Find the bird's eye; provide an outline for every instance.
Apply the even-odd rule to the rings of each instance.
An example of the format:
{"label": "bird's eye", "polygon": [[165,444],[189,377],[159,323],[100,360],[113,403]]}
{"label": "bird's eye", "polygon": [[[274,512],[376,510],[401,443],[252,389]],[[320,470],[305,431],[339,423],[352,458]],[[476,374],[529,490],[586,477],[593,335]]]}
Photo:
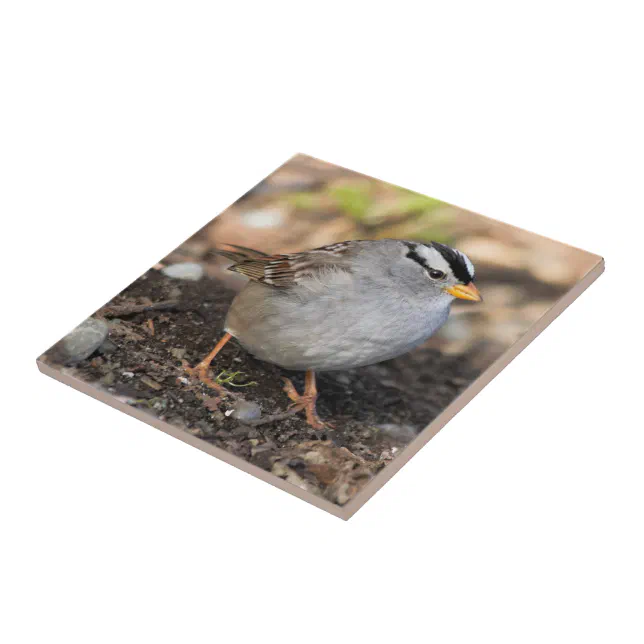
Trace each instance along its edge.
{"label": "bird's eye", "polygon": [[434,280],[438,280],[443,279],[446,275],[446,273],[442,271],[435,269],[431,269],[430,268],[429,273],[430,278]]}

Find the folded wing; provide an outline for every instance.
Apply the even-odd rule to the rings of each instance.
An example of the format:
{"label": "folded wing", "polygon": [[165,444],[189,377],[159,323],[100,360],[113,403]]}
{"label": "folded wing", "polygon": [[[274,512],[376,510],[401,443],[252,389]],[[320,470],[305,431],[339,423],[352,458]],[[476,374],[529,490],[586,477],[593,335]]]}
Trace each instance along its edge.
{"label": "folded wing", "polygon": [[269,255],[252,249],[230,244],[216,248],[214,252],[231,260],[233,264],[228,270],[240,273],[255,281],[277,287],[287,287],[295,285],[304,278],[318,274],[329,268],[350,271],[350,265],[348,259],[351,245],[341,242],[312,250],[296,253]]}

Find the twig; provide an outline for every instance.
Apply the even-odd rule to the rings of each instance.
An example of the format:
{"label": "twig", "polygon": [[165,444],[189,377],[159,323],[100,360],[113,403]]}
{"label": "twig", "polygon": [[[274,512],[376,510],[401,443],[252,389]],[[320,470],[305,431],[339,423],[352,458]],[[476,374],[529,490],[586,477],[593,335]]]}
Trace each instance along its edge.
{"label": "twig", "polygon": [[150,304],[137,304],[109,305],[100,310],[99,313],[106,317],[121,317],[145,312],[171,310],[175,308],[179,305],[179,300],[168,300]]}
{"label": "twig", "polygon": [[253,420],[239,421],[246,425],[255,426],[271,423],[276,421],[283,420],[300,412],[304,408],[296,406],[291,409],[285,412],[263,417],[257,420]]}

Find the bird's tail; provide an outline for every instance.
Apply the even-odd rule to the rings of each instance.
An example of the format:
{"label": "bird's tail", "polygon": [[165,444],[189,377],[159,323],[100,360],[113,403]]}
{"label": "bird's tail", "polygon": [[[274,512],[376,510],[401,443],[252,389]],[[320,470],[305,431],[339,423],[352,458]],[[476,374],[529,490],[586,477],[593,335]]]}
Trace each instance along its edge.
{"label": "bird's tail", "polygon": [[226,243],[217,246],[210,252],[224,257],[236,263],[254,259],[259,259],[269,257],[266,253],[242,246]]}

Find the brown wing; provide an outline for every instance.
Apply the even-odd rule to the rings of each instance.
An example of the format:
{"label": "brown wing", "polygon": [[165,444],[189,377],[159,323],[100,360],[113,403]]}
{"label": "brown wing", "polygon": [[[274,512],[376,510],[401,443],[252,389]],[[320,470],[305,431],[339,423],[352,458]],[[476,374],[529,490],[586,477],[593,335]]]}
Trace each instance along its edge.
{"label": "brown wing", "polygon": [[240,273],[255,281],[278,287],[286,287],[291,286],[307,275],[311,275],[325,267],[332,266],[347,270],[346,256],[350,247],[345,241],[312,250],[297,253],[269,255],[239,246],[225,245],[235,249],[217,248],[215,252],[235,262],[228,270]]}
{"label": "brown wing", "polygon": [[222,246],[218,246],[211,252],[224,256],[233,261],[242,261],[246,259],[261,258],[269,257],[269,255],[260,251],[243,246],[227,243]]}

